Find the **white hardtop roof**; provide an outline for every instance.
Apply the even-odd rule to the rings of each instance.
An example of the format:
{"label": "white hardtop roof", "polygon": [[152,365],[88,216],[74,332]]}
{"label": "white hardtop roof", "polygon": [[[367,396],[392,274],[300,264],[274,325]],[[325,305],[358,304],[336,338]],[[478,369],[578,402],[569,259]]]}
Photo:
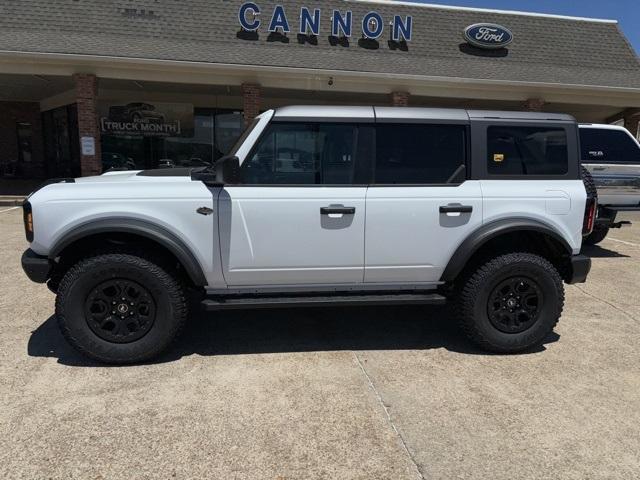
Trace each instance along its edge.
{"label": "white hardtop roof", "polygon": [[491,111],[437,108],[396,107],[360,106],[301,106],[288,106],[275,109],[273,119],[282,121],[319,120],[358,121],[372,122],[376,120],[399,120],[414,121],[421,120],[462,121],[490,119],[567,121],[576,121],[571,115],[541,112],[502,111]]}
{"label": "white hardtop roof", "polygon": [[624,127],[619,125],[607,124],[587,123],[578,124],[580,128],[597,128],[601,129],[622,130],[628,130]]}

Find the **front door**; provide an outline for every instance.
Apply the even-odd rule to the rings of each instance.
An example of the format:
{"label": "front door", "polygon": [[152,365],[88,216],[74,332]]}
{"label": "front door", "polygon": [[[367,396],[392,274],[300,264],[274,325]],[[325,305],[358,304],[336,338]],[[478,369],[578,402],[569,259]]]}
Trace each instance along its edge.
{"label": "front door", "polygon": [[225,279],[229,286],[356,284],[363,282],[364,268],[364,243],[366,186],[356,186],[357,172],[355,157],[358,126],[347,124],[320,124],[296,122],[270,124],[254,150],[241,165],[243,185],[225,187],[219,198],[219,222],[221,257]]}
{"label": "front door", "polygon": [[378,124],[376,131],[376,156],[374,182],[367,192],[365,283],[429,283],[438,282],[452,255],[465,238],[482,224],[482,192],[478,181],[465,181],[466,125],[401,124]]}

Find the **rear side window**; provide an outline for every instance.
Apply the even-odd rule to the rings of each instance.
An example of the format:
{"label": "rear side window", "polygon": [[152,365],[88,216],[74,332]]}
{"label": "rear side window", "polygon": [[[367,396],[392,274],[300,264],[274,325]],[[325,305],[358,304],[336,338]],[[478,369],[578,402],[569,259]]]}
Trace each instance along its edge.
{"label": "rear side window", "polygon": [[462,181],[464,177],[465,153],[465,127],[460,125],[417,125],[384,124],[376,126],[376,151],[375,184],[442,184]]}
{"label": "rear side window", "polygon": [[493,126],[488,128],[487,134],[488,146],[488,173],[495,175],[563,175],[568,173],[568,152],[566,131],[562,128]]}
{"label": "rear side window", "polygon": [[583,161],[591,163],[613,163],[640,164],[640,148],[626,132],[620,130],[589,128],[580,128],[581,156]]}
{"label": "rear side window", "polygon": [[270,125],[252,154],[242,164],[242,179],[244,184],[278,184],[301,185],[328,184],[353,184],[355,172],[355,153],[356,126],[347,124],[305,123],[275,123]]}

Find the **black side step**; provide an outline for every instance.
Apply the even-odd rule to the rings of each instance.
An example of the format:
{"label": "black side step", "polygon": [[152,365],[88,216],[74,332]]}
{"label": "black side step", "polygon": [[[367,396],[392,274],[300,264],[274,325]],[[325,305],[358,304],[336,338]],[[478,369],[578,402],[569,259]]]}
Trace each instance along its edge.
{"label": "black side step", "polygon": [[322,296],[258,297],[230,297],[224,298],[218,297],[205,299],[201,303],[202,309],[206,311],[245,309],[285,308],[308,307],[333,307],[356,306],[397,305],[442,305],[447,301],[444,296],[434,293],[424,293],[422,294],[346,295]]}

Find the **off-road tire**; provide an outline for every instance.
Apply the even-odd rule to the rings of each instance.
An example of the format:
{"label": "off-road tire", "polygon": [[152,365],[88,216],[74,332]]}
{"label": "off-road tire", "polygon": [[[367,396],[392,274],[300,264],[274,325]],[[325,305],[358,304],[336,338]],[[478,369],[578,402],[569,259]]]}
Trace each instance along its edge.
{"label": "off-road tire", "polygon": [[[184,327],[188,311],[184,288],[179,279],[158,262],[131,253],[106,253],[93,256],[80,260],[68,270],[60,282],[57,290],[56,307],[56,315],[59,326],[66,340],[82,354],[97,361],[112,364],[124,364],[145,362],[155,357],[168,348]],[[151,325],[143,336],[127,343],[117,343],[105,340],[90,327],[86,309],[87,298],[98,286],[117,279],[123,279],[141,286],[147,291],[154,305],[155,314]]]}
{"label": "off-road tire", "polygon": [[609,228],[597,228],[599,229],[594,229],[592,233],[587,236],[583,239],[583,244],[592,246],[597,244],[601,242],[605,239],[609,232]]}
{"label": "off-road tire", "polygon": [[[560,318],[564,303],[564,289],[562,280],[556,268],[546,259],[537,255],[528,253],[510,253],[490,260],[476,269],[464,275],[459,284],[454,306],[456,315],[464,332],[476,345],[485,350],[498,353],[514,353],[526,350],[541,343],[552,331]],[[495,288],[503,282],[515,277],[527,277],[537,284],[543,299],[534,323],[524,331],[516,333],[505,333],[494,326],[489,317],[489,298]]]}

